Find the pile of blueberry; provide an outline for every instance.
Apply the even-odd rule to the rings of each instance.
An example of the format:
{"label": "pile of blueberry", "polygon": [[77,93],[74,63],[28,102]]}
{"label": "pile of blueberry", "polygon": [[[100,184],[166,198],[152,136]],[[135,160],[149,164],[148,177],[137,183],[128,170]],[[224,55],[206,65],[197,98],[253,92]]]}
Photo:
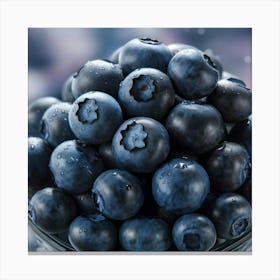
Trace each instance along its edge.
{"label": "pile of blueberry", "polygon": [[218,58],[192,46],[181,44],[166,45],[152,38],[132,39],[114,52],[108,60],[90,60],[66,80],[62,90],[61,100],[51,97],[39,98],[29,106],[28,117],[29,130],[28,151],[29,219],[39,228],[48,234],[65,234],[73,249],[79,251],[209,251],[221,240],[234,240],[251,231],[251,131],[252,127],[251,112],[251,90],[247,88],[244,82],[224,71]]}

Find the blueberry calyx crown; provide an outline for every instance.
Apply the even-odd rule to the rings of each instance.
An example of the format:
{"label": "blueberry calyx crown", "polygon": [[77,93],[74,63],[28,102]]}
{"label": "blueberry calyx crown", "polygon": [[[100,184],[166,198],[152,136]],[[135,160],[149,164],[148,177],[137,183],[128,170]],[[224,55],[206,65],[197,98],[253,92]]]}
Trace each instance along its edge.
{"label": "blueberry calyx crown", "polygon": [[159,40],[146,37],[142,37],[144,38],[140,38],[140,41],[147,44],[156,45],[161,44],[161,42]]}
{"label": "blueberry calyx crown", "polygon": [[79,121],[83,123],[87,123],[91,124],[92,123],[96,120],[98,119],[98,106],[95,100],[93,99],[91,99],[85,98],[85,100],[81,102],[77,103],[79,108],[76,114],[78,117]]}
{"label": "blueberry calyx crown", "polygon": [[243,88],[247,90],[251,90],[245,86],[247,85],[241,80],[236,78],[230,77],[232,78],[228,78],[227,80],[234,83]]}
{"label": "blueberry calyx crown", "polygon": [[33,207],[29,205],[28,211],[28,215],[31,220],[35,223],[36,223],[36,215],[35,211]]}
{"label": "blueberry calyx crown", "polygon": [[188,164],[181,162],[177,163],[174,165],[174,168],[185,169],[188,167]]}
{"label": "blueberry calyx crown", "polygon": [[144,101],[144,102],[149,100],[152,99],[154,91],[155,91],[155,86],[154,81],[150,76],[146,75],[141,75],[133,79],[133,84],[131,89],[130,92],[133,96],[135,100],[140,101]]}
{"label": "blueberry calyx crown", "polygon": [[84,65],[82,66],[78,69],[78,71],[73,74],[73,78],[75,78],[79,75],[80,71],[84,68]]}
{"label": "blueberry calyx crown", "polygon": [[192,229],[191,229],[187,231],[186,231],[183,238],[183,244],[184,244],[186,249],[189,250],[200,250],[201,244],[201,240],[200,235],[196,230]]}
{"label": "blueberry calyx crown", "polygon": [[144,148],[146,145],[145,141],[147,138],[147,132],[145,132],[144,128],[145,127],[141,124],[136,123],[136,121],[131,122],[133,123],[127,125],[126,129],[122,130],[121,132],[122,138],[120,142],[121,146],[122,144],[126,150],[131,151]]}
{"label": "blueberry calyx crown", "polygon": [[206,54],[204,52],[203,57],[204,59],[207,63],[208,64],[212,67],[216,69],[217,68],[215,64],[211,58]]}
{"label": "blueberry calyx crown", "polygon": [[236,219],[232,225],[231,232],[234,237],[238,237],[240,236],[248,230],[249,223],[249,219],[246,217],[241,217],[237,219]]}

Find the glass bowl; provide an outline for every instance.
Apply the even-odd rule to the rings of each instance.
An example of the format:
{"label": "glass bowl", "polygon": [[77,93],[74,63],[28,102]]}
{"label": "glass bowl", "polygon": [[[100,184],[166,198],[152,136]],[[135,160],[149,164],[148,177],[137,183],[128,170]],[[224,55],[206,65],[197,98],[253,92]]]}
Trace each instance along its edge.
{"label": "glass bowl", "polygon": [[[66,251],[71,252],[75,251],[69,242],[67,237],[67,233],[57,234],[49,234],[43,231],[34,224],[31,219],[28,218],[28,225],[31,230],[35,235],[35,236],[39,241],[40,244],[45,244],[42,249],[37,250],[34,248],[29,249],[29,252],[43,251],[58,252],[64,252]],[[251,231],[238,238],[232,240],[218,239],[216,243],[210,252],[251,252],[252,248],[252,235]],[[172,247],[168,252],[178,253],[179,251],[172,250]],[[114,253],[122,252],[122,253],[127,251],[110,251]],[[159,253],[165,253],[164,251]]]}

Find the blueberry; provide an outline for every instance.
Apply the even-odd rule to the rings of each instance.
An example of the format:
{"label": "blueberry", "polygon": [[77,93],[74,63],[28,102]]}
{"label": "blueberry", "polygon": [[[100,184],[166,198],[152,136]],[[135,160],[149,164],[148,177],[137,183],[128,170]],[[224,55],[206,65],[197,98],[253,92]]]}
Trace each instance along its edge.
{"label": "blueberry", "polygon": [[161,166],[154,174],[152,182],[152,187],[153,195],[158,205],[168,211],[178,214],[183,214],[193,212],[200,208],[208,193],[209,193],[210,187],[209,179],[207,174],[203,167],[194,160],[178,158],[180,159],[174,159]]}
{"label": "blueberry", "polygon": [[28,110],[28,135],[31,136],[37,137],[41,137],[40,126],[41,121],[42,117],[45,112],[50,106],[59,102],[61,101],[56,98],[52,97],[43,97],[34,101],[34,102],[29,105]]}
{"label": "blueberry", "polygon": [[104,172],[98,176],[93,185],[92,190],[93,193],[97,202],[99,211],[103,213],[107,217],[111,219],[118,220],[124,220],[129,218],[137,214],[143,203],[144,198],[144,194],[141,186],[141,182],[133,175],[127,171],[115,169],[111,169]]}
{"label": "blueberry", "polygon": [[62,101],[72,103],[75,101],[75,97],[73,95],[71,87],[72,86],[72,82],[74,74],[72,74],[72,75],[68,77],[64,83],[62,88],[61,97]]}
{"label": "blueberry", "polygon": [[118,96],[118,100],[123,110],[128,117],[132,117],[141,116],[153,118],[157,120],[162,119],[167,113],[174,103],[174,92],[172,84],[168,76],[159,70],[151,68],[140,68],[142,69],[137,69],[132,72],[124,79],[120,85]]}
{"label": "blueberry", "polygon": [[96,148],[92,146],[87,145],[75,140],[70,140],[64,142],[55,148],[51,155],[49,166],[55,180],[57,186],[66,190],[73,193],[80,193],[88,191],[91,187],[94,181],[99,174],[103,171],[104,167],[102,159],[98,156]]}
{"label": "blueberry", "polygon": [[214,224],[217,232],[218,237],[230,240],[241,236],[248,232],[251,228],[251,207],[248,201],[242,196],[238,194],[234,193],[225,193],[220,195],[217,199],[215,199],[209,208],[207,215]]}
{"label": "blueberry", "polygon": [[244,82],[237,79],[231,78],[223,79],[218,82],[216,87],[214,91],[208,96],[207,101],[216,107],[221,113],[225,121],[230,122],[239,122],[247,118],[251,114],[252,108],[251,110],[252,102],[252,95],[251,90],[245,87]]}
{"label": "blueberry", "polygon": [[48,143],[54,147],[67,140],[76,139],[70,128],[68,121],[68,115],[71,108],[71,104],[64,102],[60,102],[49,107],[45,112],[42,118],[41,122],[41,126],[40,130],[43,137]]}
{"label": "blueberry", "polygon": [[163,125],[154,119],[145,117],[137,117],[125,121],[119,128],[113,137],[112,146],[113,154],[119,167],[133,172],[144,173],[153,172],[159,164],[167,158],[169,151],[169,137],[168,133]]}
{"label": "blueberry", "polygon": [[209,251],[214,245],[216,241],[217,237],[216,230],[214,225],[209,218],[203,215],[195,213],[187,214],[179,218],[175,223],[172,230],[172,234],[174,242],[178,250],[183,251]]}
{"label": "blueberry", "polygon": [[64,191],[64,190],[52,187],[47,187],[43,189],[38,191],[37,191],[31,199],[29,203],[28,212],[29,216],[33,222],[41,229],[46,232],[51,234],[56,233],[63,232],[67,230],[69,226],[71,221],[75,218],[77,212],[75,202],[71,195]]}
{"label": "blueberry", "polygon": [[189,45],[181,43],[171,43],[173,44],[169,44],[168,47],[171,52],[172,56],[173,56],[178,53],[178,52],[182,50],[189,49],[199,50],[199,49],[191,45]]}
{"label": "blueberry", "polygon": [[244,146],[251,157],[252,153],[252,120],[250,116],[248,119],[242,121],[235,124],[230,131],[230,132],[227,138],[228,140],[229,141],[238,143]]}
{"label": "blueberry", "polygon": [[250,161],[249,156],[247,152],[244,147],[236,143],[230,142],[225,141],[217,148],[211,153],[209,158],[205,166],[209,176],[212,186],[215,191],[224,192],[232,192],[238,189],[245,181],[249,173],[250,167]]}
{"label": "blueberry", "polygon": [[119,55],[119,63],[121,66],[125,75],[129,74],[129,73],[138,68],[155,68],[165,73],[166,73],[168,64],[172,56],[170,51],[166,45],[155,39],[148,38],[144,38],[138,39],[138,38],[130,41],[125,44],[121,49]]}
{"label": "blueberry", "polygon": [[224,123],[221,115],[217,109],[210,105],[204,104],[198,104],[185,101],[175,106],[169,113],[166,120],[166,127],[172,139],[191,152],[191,153],[200,154],[207,152],[214,148],[224,139],[226,131]]}
{"label": "blueberry", "polygon": [[117,129],[121,124],[123,120],[122,111],[120,106],[118,102],[111,96],[107,94],[102,92],[95,91],[93,92],[89,92],[82,95],[76,99],[71,108],[69,114],[69,123],[72,130],[76,137],[84,142],[92,145],[96,145],[100,144],[105,143],[111,140],[114,134]]}
{"label": "blueberry", "polygon": [[116,245],[118,232],[114,224],[103,216],[99,214],[94,215],[82,216],[76,217],[72,222],[69,228],[68,237],[69,241],[76,251],[109,251],[114,249]]}
{"label": "blueberry", "polygon": [[71,89],[74,97],[77,98],[84,93],[91,91],[99,91],[104,92],[116,98],[118,93],[119,84],[123,79],[123,73],[121,67],[118,65],[106,60],[102,60],[98,59],[99,60],[95,60],[89,61],[80,68],[80,69],[73,77]]}
{"label": "blueberry", "polygon": [[37,137],[29,137],[28,140],[28,186],[37,188],[42,187],[48,183],[51,179],[49,167],[48,167],[50,156],[52,152],[52,149],[50,145],[42,139]]}
{"label": "blueberry", "polygon": [[[223,67],[222,67],[220,59],[215,55],[214,55],[212,50],[211,49],[207,49],[206,51],[205,49],[205,54],[209,56],[209,57],[213,63],[213,66],[217,69],[219,76],[219,80],[222,76],[223,72]],[[168,46],[173,56],[179,52],[179,51],[187,49],[192,49],[200,51],[202,51],[193,46],[185,44],[179,43],[175,43],[168,45]]]}
{"label": "blueberry", "polygon": [[209,56],[202,52],[198,50],[192,49],[187,49],[180,51],[173,57],[169,63],[168,68],[168,75],[174,83],[175,89],[179,95],[186,99],[198,99],[209,95],[214,89],[217,83],[218,79],[218,72]]}
{"label": "blueberry", "polygon": [[147,218],[143,217],[141,218],[137,218],[126,220],[121,226],[119,232],[119,239],[122,246],[125,250],[130,251],[164,251],[168,250],[172,243],[171,231],[167,223],[161,219],[157,218]]}

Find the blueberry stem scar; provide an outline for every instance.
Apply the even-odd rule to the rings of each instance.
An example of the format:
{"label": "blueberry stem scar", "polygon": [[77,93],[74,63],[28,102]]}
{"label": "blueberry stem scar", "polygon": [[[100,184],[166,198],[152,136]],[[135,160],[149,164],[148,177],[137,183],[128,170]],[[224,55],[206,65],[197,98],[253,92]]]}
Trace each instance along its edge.
{"label": "blueberry stem scar", "polygon": [[135,100],[144,102],[149,100],[152,99],[153,95],[153,94],[155,91],[155,86],[154,81],[150,76],[146,75],[140,75],[140,76],[133,79],[133,83],[132,87],[130,91],[131,95],[133,96]]}
{"label": "blueberry stem scar", "polygon": [[95,100],[86,98],[83,102],[79,102],[78,105],[79,108],[76,114],[78,117],[79,121],[80,121],[83,123],[87,123],[91,124],[92,123],[96,120],[98,119],[98,106]]}
{"label": "blueberry stem scar", "polygon": [[124,146],[126,150],[131,151],[138,149],[144,148],[146,145],[145,141],[147,138],[148,133],[144,130],[144,126],[133,121],[131,124],[127,125],[126,129],[122,130],[121,132],[122,138],[120,144]]}

